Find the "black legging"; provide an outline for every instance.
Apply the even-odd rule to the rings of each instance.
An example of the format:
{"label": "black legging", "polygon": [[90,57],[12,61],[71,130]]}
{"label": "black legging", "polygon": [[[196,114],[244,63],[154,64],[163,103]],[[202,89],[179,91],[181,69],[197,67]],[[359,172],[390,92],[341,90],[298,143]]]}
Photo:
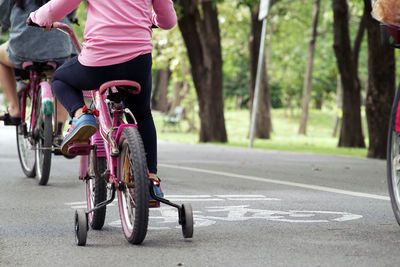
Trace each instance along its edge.
{"label": "black legging", "polygon": [[[98,88],[105,82],[113,80],[132,80],[138,82],[141,86],[141,93],[137,95],[129,95],[124,101],[124,106],[130,109],[134,115],[137,121],[139,131],[143,140],[144,146],[147,156],[147,164],[150,173],[157,173],[157,142],[156,131],[150,107],[150,102],[152,82],[151,72],[152,64],[152,58],[151,53],[139,56],[127,62],[114,65],[98,67],[89,67],[81,65],[76,57],[67,62],[57,69],[53,77],[52,84],[54,92],[57,98],[67,110],[72,118],[75,110],[84,106],[84,102],[82,90],[92,90]],[[131,117],[127,116],[128,122],[132,123]]]}

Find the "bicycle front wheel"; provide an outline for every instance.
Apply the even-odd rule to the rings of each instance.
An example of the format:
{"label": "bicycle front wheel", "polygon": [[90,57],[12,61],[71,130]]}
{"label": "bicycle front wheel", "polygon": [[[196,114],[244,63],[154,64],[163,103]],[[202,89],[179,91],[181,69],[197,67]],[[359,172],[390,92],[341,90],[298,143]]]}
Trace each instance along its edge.
{"label": "bicycle front wheel", "polygon": [[139,133],[137,129],[133,127],[128,127],[123,129],[119,140],[120,154],[118,161],[117,175],[123,186],[118,191],[118,198],[119,210],[123,231],[126,238],[131,244],[139,244],[143,242],[147,232],[149,211],[148,202],[149,181],[147,171],[146,157],[143,144]]}
{"label": "bicycle front wheel", "polygon": [[35,146],[36,146],[34,138],[32,137],[31,120],[31,114],[32,100],[29,95],[24,99],[22,94],[18,94],[18,97],[21,108],[24,100],[25,100],[25,114],[26,112],[25,120],[21,124],[16,127],[16,134],[18,154],[21,167],[25,175],[30,178],[35,177],[36,173],[36,167]]}
{"label": "bicycle front wheel", "polygon": [[390,123],[388,136],[387,159],[387,176],[389,192],[392,208],[396,219],[399,225],[400,223],[400,134],[396,132],[391,121]]}
{"label": "bicycle front wheel", "polygon": [[35,135],[36,143],[36,176],[40,185],[46,185],[48,182],[50,173],[52,150],[53,133],[52,120],[52,114],[45,114],[42,106],[41,97],[41,91],[40,89],[37,96],[36,113]]}

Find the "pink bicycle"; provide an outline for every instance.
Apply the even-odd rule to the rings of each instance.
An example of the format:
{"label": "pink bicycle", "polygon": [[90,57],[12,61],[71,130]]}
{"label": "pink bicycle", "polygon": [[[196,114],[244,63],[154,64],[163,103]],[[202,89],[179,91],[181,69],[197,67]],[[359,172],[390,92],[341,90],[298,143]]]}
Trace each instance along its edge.
{"label": "pink bicycle", "polygon": [[[90,96],[90,105],[98,110],[99,130],[93,135],[88,143],[78,142],[72,142],[68,147],[68,153],[72,155],[81,155],[81,161],[79,169],[79,177],[86,185],[87,210],[75,210],[75,234],[77,244],[81,246],[86,244],[88,230],[90,225],[92,229],[100,230],[103,226],[106,212],[106,206],[112,202],[117,194],[120,218],[123,231],[126,238],[131,244],[139,244],[143,242],[147,232],[149,216],[149,195],[157,201],[174,207],[178,209],[178,220],[182,227],[183,236],[190,239],[193,235],[193,216],[191,204],[178,205],[162,198],[156,196],[153,187],[156,181],[149,179],[145,152],[141,137],[136,124],[126,124],[123,116],[130,116],[136,121],[129,109],[123,108],[122,101],[127,94],[139,94],[140,86],[136,81],[122,80],[113,80],[105,83],[98,89],[85,93],[85,97]],[[57,22],[53,24],[53,28],[62,30],[68,34],[79,53],[81,48],[74,32],[68,25]],[[108,190],[111,196],[107,199]]]}
{"label": "pink bicycle", "polygon": [[48,80],[47,73],[55,70],[58,65],[54,62],[33,62],[29,61],[23,63],[21,72],[26,76],[25,82],[19,91],[18,95],[21,111],[21,119],[22,123],[16,127],[17,145],[19,158],[22,169],[24,173],[27,177],[36,177],[40,185],[46,185],[49,179],[50,174],[52,153],[57,155],[61,155],[60,149],[57,143],[57,136],[61,135],[61,125],[57,123],[57,107],[57,102],[53,96],[51,86]]}

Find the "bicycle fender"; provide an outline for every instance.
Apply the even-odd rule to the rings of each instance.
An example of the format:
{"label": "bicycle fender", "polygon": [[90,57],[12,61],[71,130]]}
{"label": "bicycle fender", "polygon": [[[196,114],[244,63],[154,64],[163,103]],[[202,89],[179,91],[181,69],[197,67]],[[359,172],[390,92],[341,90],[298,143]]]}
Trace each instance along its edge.
{"label": "bicycle fender", "polygon": [[137,129],[137,125],[133,124],[123,124],[121,125],[120,125],[116,134],[115,139],[118,142],[119,139],[121,134],[122,130],[127,127],[133,127]]}
{"label": "bicycle fender", "polygon": [[42,105],[42,109],[43,113],[47,115],[51,115],[54,111],[53,98],[52,89],[49,83],[47,82],[41,82],[40,84],[42,95],[41,94]]}

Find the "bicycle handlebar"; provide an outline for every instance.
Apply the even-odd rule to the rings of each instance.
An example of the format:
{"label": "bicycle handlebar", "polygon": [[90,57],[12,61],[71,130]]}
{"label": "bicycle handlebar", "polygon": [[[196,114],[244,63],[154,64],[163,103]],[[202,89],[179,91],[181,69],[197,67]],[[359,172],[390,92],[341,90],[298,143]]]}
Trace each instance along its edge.
{"label": "bicycle handlebar", "polygon": [[27,25],[29,26],[43,28],[45,29],[46,28],[45,26],[41,26],[33,22],[29,16],[26,22]]}
{"label": "bicycle handlebar", "polygon": [[[68,25],[60,22],[55,22],[51,25],[50,29],[55,29],[59,30],[64,33],[68,35],[69,35],[70,38],[74,46],[78,52],[79,54],[81,51],[81,45],[74,31],[71,26]],[[45,29],[48,27],[42,26],[41,26],[35,23],[29,18],[28,18],[27,22],[26,22],[28,26],[37,27],[39,27]]]}
{"label": "bicycle handlebar", "polygon": [[73,44],[79,53],[81,52],[81,45],[74,31],[71,26],[68,25],[60,22],[55,22],[54,24],[53,22],[52,28],[61,30],[63,32],[69,35]]}

